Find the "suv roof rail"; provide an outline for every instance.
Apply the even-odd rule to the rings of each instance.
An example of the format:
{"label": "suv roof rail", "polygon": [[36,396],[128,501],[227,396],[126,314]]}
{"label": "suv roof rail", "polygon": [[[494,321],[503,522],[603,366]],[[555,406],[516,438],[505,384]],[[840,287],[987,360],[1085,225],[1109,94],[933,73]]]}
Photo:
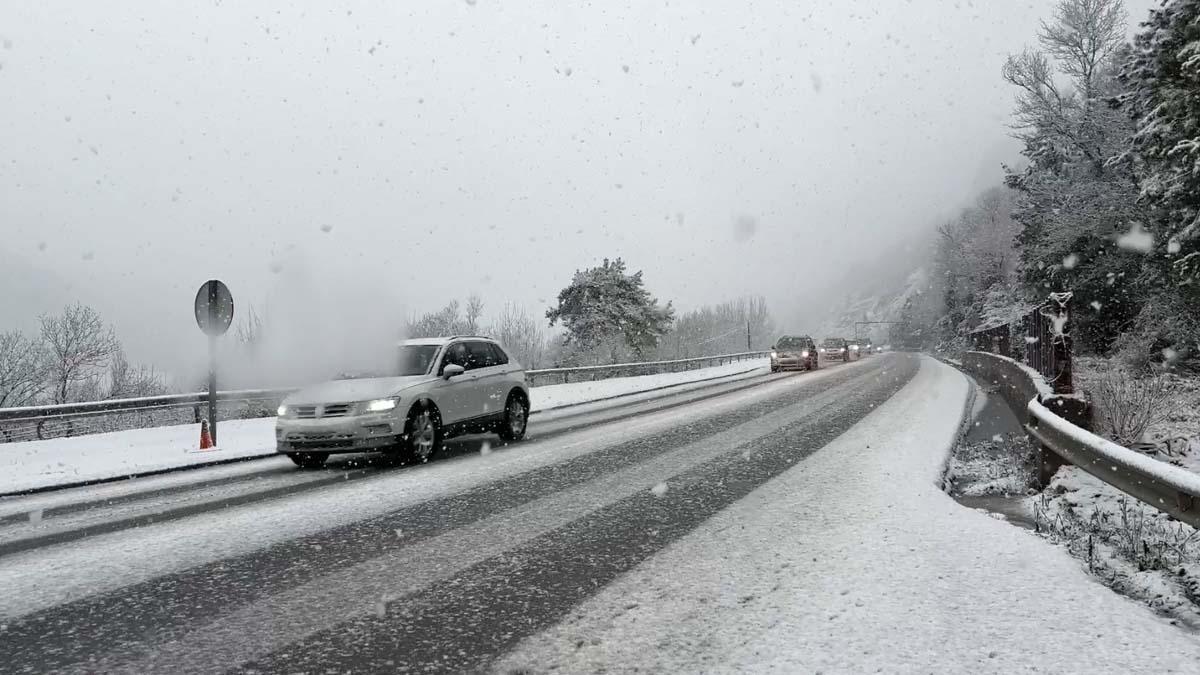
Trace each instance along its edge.
{"label": "suv roof rail", "polygon": [[446,338],[444,338],[449,340],[466,339],[477,339],[491,341],[496,342],[495,338],[487,336],[477,335],[453,335]]}

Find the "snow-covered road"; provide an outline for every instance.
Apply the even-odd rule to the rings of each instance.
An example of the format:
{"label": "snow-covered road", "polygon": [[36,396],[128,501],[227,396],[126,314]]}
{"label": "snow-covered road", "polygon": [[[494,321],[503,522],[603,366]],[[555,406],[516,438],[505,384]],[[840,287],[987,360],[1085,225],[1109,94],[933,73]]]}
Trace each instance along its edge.
{"label": "snow-covered road", "polygon": [[461,672],[465,671],[588,672],[807,671],[1166,672],[1200,664],[1200,641],[1094,582],[1057,548],[1015,528],[957,505],[936,488],[936,478],[963,413],[968,384],[956,371],[921,356],[894,354],[805,374],[762,377],[619,408],[541,418],[525,443],[491,450],[478,439],[459,440],[441,460],[414,469],[336,464],[324,472],[298,472],[281,466],[219,467],[54,495],[30,496],[0,512],[0,672]]}

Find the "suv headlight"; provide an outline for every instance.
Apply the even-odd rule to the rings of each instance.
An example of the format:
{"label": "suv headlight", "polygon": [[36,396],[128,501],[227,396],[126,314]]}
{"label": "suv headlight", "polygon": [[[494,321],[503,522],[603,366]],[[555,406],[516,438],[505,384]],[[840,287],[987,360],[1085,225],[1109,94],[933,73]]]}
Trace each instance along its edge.
{"label": "suv headlight", "polygon": [[805,358],[809,357],[809,353],[810,354],[808,350],[805,350],[801,352],[801,358]]}
{"label": "suv headlight", "polygon": [[365,402],[363,405],[364,412],[369,413],[385,412],[393,409],[398,405],[399,397],[391,397],[389,398],[377,399]]}
{"label": "suv headlight", "polygon": [[770,358],[773,359],[777,359],[778,355],[777,352],[773,351],[772,351],[770,355]]}
{"label": "suv headlight", "polygon": [[277,417],[286,417],[289,412],[289,406],[282,404],[277,407]]}
{"label": "suv headlight", "polygon": [[842,347],[838,349],[839,353],[842,353],[846,351],[847,350],[843,347]]}

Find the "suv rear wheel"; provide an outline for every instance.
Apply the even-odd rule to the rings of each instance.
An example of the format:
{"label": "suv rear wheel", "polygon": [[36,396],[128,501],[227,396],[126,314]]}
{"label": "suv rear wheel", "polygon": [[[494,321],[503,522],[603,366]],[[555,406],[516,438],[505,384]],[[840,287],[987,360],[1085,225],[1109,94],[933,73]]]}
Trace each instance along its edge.
{"label": "suv rear wheel", "polygon": [[523,396],[513,393],[508,398],[505,408],[504,418],[498,430],[498,434],[504,441],[519,441],[524,437],[528,423],[529,407]]}
{"label": "suv rear wheel", "polygon": [[404,437],[402,441],[402,448],[404,459],[416,463],[423,463],[428,461],[441,447],[443,435],[439,413],[435,407],[427,403],[419,403],[413,407],[409,414],[406,424]]}

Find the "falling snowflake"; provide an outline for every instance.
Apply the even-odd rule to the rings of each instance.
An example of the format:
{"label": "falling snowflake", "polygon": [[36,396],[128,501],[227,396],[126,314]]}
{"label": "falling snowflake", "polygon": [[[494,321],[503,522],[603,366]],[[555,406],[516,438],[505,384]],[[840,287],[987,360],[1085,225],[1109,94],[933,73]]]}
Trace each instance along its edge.
{"label": "falling snowflake", "polygon": [[1167,248],[1168,254],[1174,254],[1178,253],[1181,249],[1181,244],[1178,239],[1172,238],[1168,243]]}
{"label": "falling snowflake", "polygon": [[480,455],[485,456],[491,454],[492,450],[491,444],[487,441],[483,441],[480,447]]}
{"label": "falling snowflake", "polygon": [[650,491],[654,496],[658,497],[662,497],[668,490],[668,485],[664,482],[658,482]]}
{"label": "falling snowflake", "polygon": [[1171,348],[1164,348],[1162,352],[1165,362],[1169,364],[1174,364],[1179,358],[1179,353],[1175,350]]}
{"label": "falling snowflake", "polygon": [[1089,304],[1094,310],[1098,311],[1101,309],[1102,305],[1099,301],[1093,301]]}
{"label": "falling snowflake", "polygon": [[1121,248],[1127,250],[1144,253],[1148,253],[1152,250],[1154,243],[1154,239],[1153,234],[1145,230],[1141,223],[1134,221],[1131,225],[1129,231],[1122,235],[1117,240],[1117,245]]}
{"label": "falling snowflake", "polygon": [[1035,344],[1040,340],[1036,337],[1027,336],[1023,339],[1025,339],[1026,344]]}
{"label": "falling snowflake", "polygon": [[1062,264],[1065,269],[1073,269],[1078,263],[1079,259],[1077,255],[1072,253],[1063,258]]}

